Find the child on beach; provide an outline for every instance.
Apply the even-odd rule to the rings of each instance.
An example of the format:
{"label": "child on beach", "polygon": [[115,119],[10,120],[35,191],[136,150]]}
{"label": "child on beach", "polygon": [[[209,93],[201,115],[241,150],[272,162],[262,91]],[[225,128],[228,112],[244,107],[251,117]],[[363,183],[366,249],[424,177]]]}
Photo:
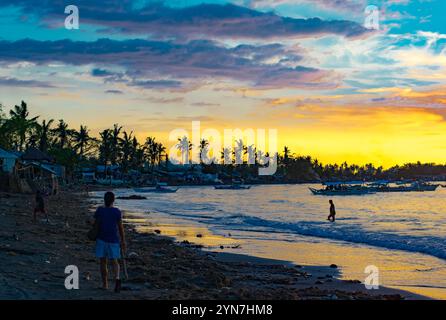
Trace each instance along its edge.
{"label": "child on beach", "polygon": [[37,213],[41,213],[45,214],[46,219],[47,223],[49,222],[48,215],[45,209],[44,200],[43,196],[40,190],[38,190],[36,191],[35,200],[35,204],[33,212],[33,222],[35,223],[37,220]]}
{"label": "child on beach", "polygon": [[108,290],[108,275],[107,264],[109,259],[111,260],[114,273],[115,283],[115,292],[120,292],[121,287],[119,258],[121,258],[121,251],[124,256],[126,250],[124,228],[123,228],[121,211],[117,208],[113,207],[115,197],[112,192],[106,192],[104,196],[104,207],[100,207],[96,210],[95,217],[95,221],[98,225],[98,233],[96,243],[96,257],[100,259],[100,270],[102,278],[102,288]]}
{"label": "child on beach", "polygon": [[336,221],[335,220],[336,211],[335,208],[333,201],[331,199],[329,200],[330,206],[330,211],[329,215],[327,219],[328,220],[332,222]]}

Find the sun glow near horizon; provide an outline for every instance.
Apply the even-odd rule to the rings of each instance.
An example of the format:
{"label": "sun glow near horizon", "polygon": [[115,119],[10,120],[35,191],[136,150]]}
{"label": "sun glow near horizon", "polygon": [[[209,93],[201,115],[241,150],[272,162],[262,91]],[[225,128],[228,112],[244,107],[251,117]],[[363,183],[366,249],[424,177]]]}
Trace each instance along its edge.
{"label": "sun glow near horizon", "polygon": [[[411,162],[434,163],[442,164],[446,163],[446,122],[441,114],[421,108],[406,108],[372,107],[363,108],[353,107],[334,107],[330,108],[315,108],[309,113],[295,117],[299,121],[293,122],[288,120],[294,116],[277,119],[265,119],[261,121],[254,121],[250,127],[247,121],[236,122],[233,127],[216,123],[210,126],[203,120],[202,125],[202,130],[211,127],[222,133],[226,129],[239,129],[254,128],[260,124],[265,129],[278,129],[278,151],[282,155],[284,146],[288,147],[292,154],[313,157],[325,164],[347,162],[351,164],[363,165],[369,163],[386,168]],[[159,139],[169,147],[173,146],[177,142],[169,142],[167,138],[169,132],[160,132]],[[182,123],[177,126],[190,131],[191,123]],[[143,139],[151,132],[137,133],[138,138]]]}
{"label": "sun glow near horizon", "polygon": [[[0,33],[0,101],[8,108],[24,100],[29,104],[31,112],[43,119],[64,119],[73,129],[86,124],[94,135],[118,122],[128,132],[133,131],[142,143],[147,136],[154,136],[169,149],[176,141],[168,141],[169,131],[180,128],[190,130],[191,121],[201,121],[203,126],[222,131],[226,128],[278,129],[279,153],[287,145],[294,154],[311,156],[324,163],[371,163],[386,167],[415,161],[446,163],[446,102],[445,27],[440,12],[444,11],[444,1],[433,0],[426,4],[414,1],[376,1],[376,5],[386,12],[379,33],[363,29],[364,8],[329,5],[329,1],[314,1],[312,12],[307,10],[306,1],[285,1],[279,5],[273,1],[265,1],[260,4],[228,0],[197,5],[196,1],[183,1],[179,7],[177,1],[167,0],[134,4],[133,0],[125,5],[110,0],[108,10],[92,0],[88,10],[80,9],[80,30],[66,30],[63,26],[66,14],[51,2],[40,4],[30,13],[27,6],[0,4],[5,13],[0,19],[0,23],[12,31]],[[172,17],[178,17],[176,26],[172,24]],[[246,29],[233,24],[238,20]],[[115,20],[116,14],[120,16],[119,24]],[[33,19],[23,19],[28,14]]]}

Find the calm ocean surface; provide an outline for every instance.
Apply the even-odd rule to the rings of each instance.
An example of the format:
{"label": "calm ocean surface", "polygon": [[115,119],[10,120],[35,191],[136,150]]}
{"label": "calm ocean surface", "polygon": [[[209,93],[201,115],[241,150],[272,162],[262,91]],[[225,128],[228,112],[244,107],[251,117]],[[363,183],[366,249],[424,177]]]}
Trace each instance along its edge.
{"label": "calm ocean surface", "polygon": [[[215,251],[221,244],[230,247],[239,245],[237,248],[225,248],[229,251],[291,261],[306,265],[327,265],[334,263],[342,267],[342,278],[365,280],[364,268],[368,265],[376,265],[380,271],[380,281],[382,285],[396,287],[439,298],[446,298],[446,189],[439,188],[436,192],[380,193],[371,195],[326,197],[312,195],[307,188],[315,185],[270,185],[266,186],[254,186],[249,190],[216,190],[212,187],[183,187],[173,194],[144,193],[148,200],[117,201],[117,206],[143,219],[147,228],[160,228],[163,233],[174,236],[179,240],[185,239],[206,245]],[[328,199],[333,199],[337,210],[337,219],[335,223],[326,222],[329,208]],[[116,189],[117,195],[139,194],[130,189]],[[205,235],[202,239],[196,238],[196,231]]]}

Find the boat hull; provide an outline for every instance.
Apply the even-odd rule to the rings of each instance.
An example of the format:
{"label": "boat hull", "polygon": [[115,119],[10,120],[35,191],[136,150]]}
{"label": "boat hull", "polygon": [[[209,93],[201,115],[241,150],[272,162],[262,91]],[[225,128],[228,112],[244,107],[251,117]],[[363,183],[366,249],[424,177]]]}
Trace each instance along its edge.
{"label": "boat hull", "polygon": [[374,192],[416,192],[435,191],[438,187],[438,185],[424,185],[422,186],[405,186],[389,187],[373,188]]}
{"label": "boat hull", "polygon": [[372,194],[375,192],[365,189],[345,190],[318,190],[313,188],[309,188],[311,192],[315,195],[334,196],[344,196],[361,195]]}
{"label": "boat hull", "polygon": [[168,189],[162,188],[164,189],[134,189],[135,192],[142,193],[174,193],[179,189]]}
{"label": "boat hull", "polygon": [[250,186],[215,186],[213,187],[217,190],[246,190],[250,189]]}

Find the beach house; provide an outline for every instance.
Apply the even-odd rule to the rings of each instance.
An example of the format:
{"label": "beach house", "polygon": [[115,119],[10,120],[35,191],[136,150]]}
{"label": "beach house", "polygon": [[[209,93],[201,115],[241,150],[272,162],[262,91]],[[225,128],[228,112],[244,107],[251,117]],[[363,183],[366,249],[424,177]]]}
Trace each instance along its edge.
{"label": "beach house", "polygon": [[56,163],[53,157],[44,152],[43,152],[36,148],[28,148],[25,153],[20,156],[21,160],[24,166],[32,166],[37,167],[43,170],[43,171],[50,172],[59,178],[63,180],[65,179],[65,167],[62,165]]}
{"label": "beach house", "polygon": [[12,173],[16,164],[18,157],[18,156],[11,152],[9,152],[1,148],[0,149],[0,170],[5,173]]}

